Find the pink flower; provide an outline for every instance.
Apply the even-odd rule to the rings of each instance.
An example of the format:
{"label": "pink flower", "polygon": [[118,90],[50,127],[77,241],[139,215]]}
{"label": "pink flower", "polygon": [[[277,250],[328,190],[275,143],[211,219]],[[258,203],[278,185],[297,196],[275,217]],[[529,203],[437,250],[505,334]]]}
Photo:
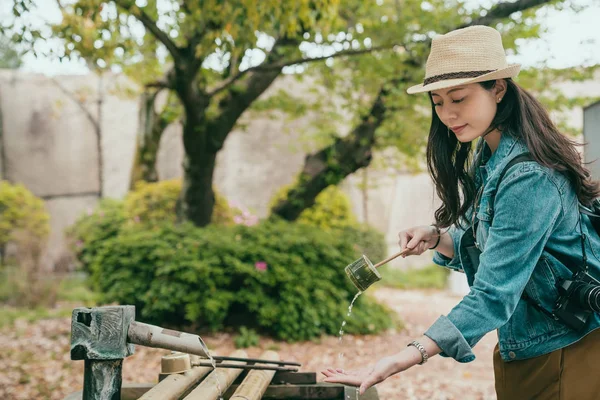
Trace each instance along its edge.
{"label": "pink flower", "polygon": [[261,271],[266,271],[267,269],[267,263],[263,261],[259,261],[255,263],[255,266],[256,270]]}

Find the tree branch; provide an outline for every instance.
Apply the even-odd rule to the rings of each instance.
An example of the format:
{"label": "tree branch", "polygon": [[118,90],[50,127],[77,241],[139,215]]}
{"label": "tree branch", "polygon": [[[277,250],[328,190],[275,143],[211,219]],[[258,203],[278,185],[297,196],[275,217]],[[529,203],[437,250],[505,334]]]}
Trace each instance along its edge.
{"label": "tree branch", "polygon": [[513,13],[536,7],[541,5],[550,3],[553,0],[521,0],[514,2],[503,2],[493,6],[485,16],[474,19],[469,23],[459,27],[460,28],[475,25],[489,25],[494,22],[494,20],[508,17]]}
{"label": "tree branch", "polygon": [[77,105],[83,112],[96,130],[98,127],[99,121],[94,117],[81,100],[77,98],[74,94],[67,89],[57,80],[53,77],[51,77],[50,80],[69,98],[74,101]]}
{"label": "tree branch", "polygon": [[301,58],[270,64],[262,64],[248,68],[225,80],[215,87],[208,91],[210,97],[211,96],[225,89],[245,75],[246,73],[254,71],[261,71],[280,70],[285,67],[303,63],[320,61],[332,58],[347,56],[352,56],[385,50],[389,50],[400,45],[396,44],[383,46],[373,47],[369,49],[351,50],[345,50],[326,56],[310,58]]}
{"label": "tree branch", "polygon": [[177,64],[181,64],[182,60],[180,49],[176,45],[169,37],[168,35],[157,26],[156,22],[151,19],[141,8],[132,3],[128,4],[123,0],[115,0],[116,3],[122,8],[128,11],[142,23],[167,49],[173,58],[174,62]]}
{"label": "tree branch", "polygon": [[[219,102],[219,109],[220,113],[216,118],[209,122],[209,126],[208,131],[211,132],[211,140],[213,149],[217,151],[221,148],[228,134],[233,128],[242,114],[272,83],[281,73],[281,69],[271,69],[254,73],[243,82],[243,84],[233,90],[229,90],[225,96]],[[289,42],[284,37],[276,41],[266,58],[267,62],[276,62],[283,57],[282,50]]]}
{"label": "tree branch", "polygon": [[170,88],[167,82],[163,81],[154,81],[156,82],[151,82],[144,85],[145,88],[151,88],[164,89],[168,89]]}

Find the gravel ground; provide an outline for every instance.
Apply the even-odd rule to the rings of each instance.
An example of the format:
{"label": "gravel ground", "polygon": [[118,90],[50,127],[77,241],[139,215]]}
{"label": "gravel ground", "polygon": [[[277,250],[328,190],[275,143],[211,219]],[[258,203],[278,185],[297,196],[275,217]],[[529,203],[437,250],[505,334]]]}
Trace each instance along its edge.
{"label": "gravel ground", "polygon": [[[394,309],[406,324],[403,331],[391,331],[375,336],[359,336],[345,335],[340,345],[337,337],[325,337],[319,341],[290,344],[262,338],[259,346],[247,349],[249,357],[258,357],[264,350],[276,348],[282,360],[294,360],[302,363],[301,371],[319,371],[330,366],[341,366],[347,369],[366,365],[405,346],[411,340],[420,336],[439,315],[447,313],[461,298],[446,291],[405,291],[383,288],[372,291],[374,295]],[[14,328],[0,330],[0,399],[63,399],[67,394],[81,389],[83,376],[83,362],[69,360],[70,319],[52,319],[32,323],[18,322]],[[477,359],[471,363],[461,364],[451,359],[435,357],[423,366],[416,366],[401,374],[392,377],[377,386],[381,400],[411,399],[444,400],[495,399],[492,360],[492,353],[497,340],[495,333],[489,333],[474,349]],[[137,347],[135,354],[124,361],[123,376],[125,382],[156,382],[161,356],[168,352],[160,350]],[[226,355],[234,351],[233,340],[231,334],[216,334],[204,337],[206,344],[217,354]],[[344,353],[343,359],[339,358],[340,351]]]}

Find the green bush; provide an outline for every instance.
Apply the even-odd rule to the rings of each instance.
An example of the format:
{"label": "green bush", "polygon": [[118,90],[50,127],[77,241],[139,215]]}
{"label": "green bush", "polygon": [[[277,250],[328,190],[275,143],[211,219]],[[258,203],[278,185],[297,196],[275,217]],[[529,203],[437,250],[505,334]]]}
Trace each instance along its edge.
{"label": "green bush", "polygon": [[[83,215],[66,232],[72,249],[83,270],[88,271],[92,259],[96,256],[99,247],[107,240],[116,236],[126,225],[142,224],[146,226],[176,222],[176,205],[181,189],[181,181],[177,179],[152,183],[138,182],[135,190],[128,193],[124,200],[108,199],[102,199],[94,210]],[[228,225],[233,223],[233,213],[224,197],[216,193],[216,200],[213,218],[213,223],[220,225]]]}
{"label": "green bush", "polygon": [[[329,232],[335,231],[353,242],[356,252],[367,255],[372,260],[380,260],[386,257],[387,251],[384,235],[375,229],[364,224],[359,224],[353,212],[349,198],[338,186],[331,185],[320,193],[315,200],[315,204],[301,213],[296,222],[317,227]],[[287,195],[292,185],[281,187],[270,202],[270,209]]]}
{"label": "green bush", "polygon": [[12,184],[3,180],[0,183],[0,251],[8,242],[18,242],[22,239],[39,243],[43,243],[47,238],[50,229],[49,224],[49,215],[42,200],[34,195],[26,188],[20,184]]}
{"label": "green bush", "polygon": [[[176,223],[178,201],[182,188],[182,184],[181,179],[172,179],[153,183],[139,182],[136,186],[134,190],[128,193],[125,199],[125,210],[128,217],[140,222],[154,224],[158,224],[166,222]],[[215,204],[213,214],[213,223],[219,225],[225,225],[232,224],[233,220],[233,214],[228,204],[226,199],[217,192],[215,192]]]}
{"label": "green bush", "polygon": [[[104,301],[135,305],[141,321],[170,326],[189,326],[214,330],[244,326],[275,337],[290,341],[311,339],[324,334],[336,335],[356,290],[344,273],[344,267],[359,256],[354,241],[347,236],[330,233],[308,225],[269,221],[253,226],[211,226],[200,229],[188,224],[177,225],[167,224],[146,227],[141,224],[126,225],[118,235],[103,242],[92,264],[92,277],[94,286],[103,293]],[[345,332],[360,334],[374,333],[392,325],[387,309],[363,296],[356,301],[353,314],[347,321]]]}
{"label": "green bush", "polygon": [[74,225],[67,230],[67,235],[73,252],[85,271],[89,271],[89,266],[98,253],[99,249],[106,240],[116,237],[128,220],[123,201],[111,199],[102,199],[94,211],[91,211],[79,218]]}
{"label": "green bush", "polygon": [[[337,186],[331,185],[316,196],[314,205],[304,210],[297,219],[297,222],[306,224],[328,230],[339,229],[356,225],[356,219],[352,211],[351,203],[347,195]],[[293,184],[282,187],[278,190],[270,202],[271,209],[280,201],[286,197]]]}
{"label": "green bush", "polygon": [[239,333],[234,339],[234,343],[236,348],[246,348],[256,346],[259,344],[260,339],[258,335],[255,330],[242,326]]}

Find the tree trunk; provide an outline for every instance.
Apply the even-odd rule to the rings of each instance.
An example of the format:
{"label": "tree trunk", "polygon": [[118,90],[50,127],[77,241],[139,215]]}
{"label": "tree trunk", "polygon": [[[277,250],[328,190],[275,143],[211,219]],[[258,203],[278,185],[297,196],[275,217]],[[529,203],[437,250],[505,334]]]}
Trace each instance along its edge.
{"label": "tree trunk", "polygon": [[179,215],[185,219],[191,221],[197,226],[205,226],[210,224],[215,202],[215,197],[212,185],[216,159],[216,153],[204,152],[195,152],[191,153],[187,152],[183,163],[184,173],[184,182],[182,190],[182,200]]}
{"label": "tree trunk", "polygon": [[150,182],[158,182],[158,175],[156,167],[157,156],[162,135],[168,125],[168,121],[162,115],[158,115],[155,111],[155,102],[158,92],[152,93],[144,93],[141,97],[139,119],[139,125],[134,163],[132,167],[130,188],[133,189],[136,183],[141,181]]}
{"label": "tree trunk", "polygon": [[96,143],[98,155],[98,183],[99,185],[98,196],[101,200],[104,195],[104,176],[103,178],[104,163],[102,141],[102,117],[104,94],[104,77],[102,72],[98,72],[98,91],[96,103],[97,109],[97,116],[96,123],[94,124],[96,139]]}
{"label": "tree trunk", "polygon": [[384,98],[387,93],[382,87],[368,115],[362,118],[361,123],[346,138],[338,139],[331,145],[313,154],[308,155],[297,185],[289,192],[287,198],[279,202],[272,210],[272,215],[277,215],[289,221],[293,221],[297,219],[303,210],[312,206],[315,202],[315,198],[319,193],[330,185],[335,185],[339,183],[347,176],[361,168],[369,165],[372,157],[371,151],[375,141],[375,131],[383,122],[385,111]]}

